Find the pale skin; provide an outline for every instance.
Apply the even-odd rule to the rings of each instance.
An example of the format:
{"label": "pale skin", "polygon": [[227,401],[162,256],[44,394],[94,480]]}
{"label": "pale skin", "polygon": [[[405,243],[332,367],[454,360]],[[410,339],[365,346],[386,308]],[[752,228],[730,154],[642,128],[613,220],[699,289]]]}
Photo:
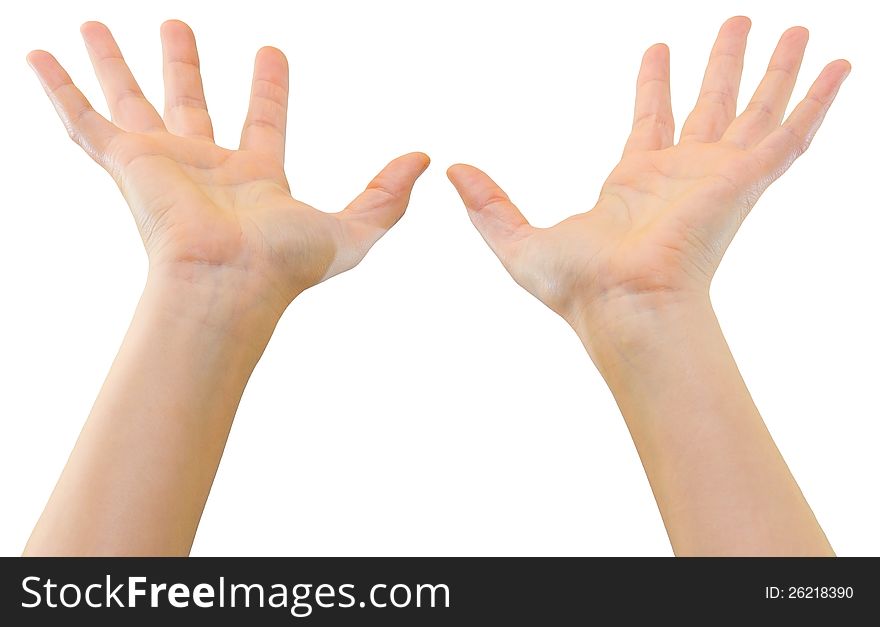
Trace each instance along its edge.
{"label": "pale skin", "polygon": [[291,197],[283,166],[289,78],[287,60],[279,50],[265,47],[257,53],[249,108],[238,151],[216,146],[204,96],[195,41],[189,26],[172,20],[161,26],[166,105],[161,116],[143,96],[107,27],[93,21],[82,26],[82,34],[111,112],[111,121],[96,113],[56,60],[46,52],[34,51],[27,57],[72,138],[113,177],[129,205],[149,256],[147,284],[127,335],[64,470],[26,546],[25,555],[183,555],[189,552],[242,392],[283,311],[303,290],[358,264],[373,244],[404,214],[414,182],[429,164],[426,154],[413,153],[394,159],[341,213],[323,213]]}
{"label": "pale skin", "polygon": [[[291,198],[283,167],[288,81],[287,62],[279,51],[266,47],[257,54],[250,108],[238,151],[216,147],[202,89],[194,37],[187,26],[175,20],[162,25],[166,103],[162,116],[145,100],[105,26],[88,22],[82,32],[110,108],[112,122],[97,114],[51,55],[34,51],[28,58],[73,139],[113,176],[130,206],[150,259],[147,284],[126,338],[57,485],[24,551],[28,555],[181,555],[189,551],[242,392],[284,309],[306,288],[356,265],[378,238],[402,216],[415,181],[428,165],[427,156],[417,152],[393,160],[343,212],[326,214]],[[616,397],[642,460],[677,555],[831,555],[830,546],[767,431],[730,354],[709,302],[709,284],[726,248],[758,197],[807,147],[850,68],[842,59],[826,66],[802,103],[782,122],[807,40],[804,28],[787,30],[772,58],[769,71],[743,114],[734,115],[749,20],[735,17],[723,25],[706,72],[701,96],[675,145],[669,91],[669,50],[660,44],[647,50],[639,76],[634,124],[621,161],[606,181],[595,207],[548,229],[533,228],[489,176],[470,166],[456,165],[448,171],[476,226],[514,278],[573,326]]]}
{"label": "pale skin", "polygon": [[533,228],[497,184],[473,166],[455,165],[448,172],[478,230],[515,280],[571,324],[613,392],[636,445],[676,555],[833,555],[832,549],[770,435],[738,371],[709,301],[710,282],[729,243],[763,191],[806,150],[851,67],[844,59],[832,62],[823,69],[804,98],[783,121],[809,34],[800,26],[783,33],[764,77],[748,105],[738,117],[735,111],[750,20],[735,16],[722,26],[710,56],[698,100],[675,143],[669,79],[669,49],[661,43],[646,50],[639,73],[633,126],[621,160],[606,181],[593,208],[549,228]]}

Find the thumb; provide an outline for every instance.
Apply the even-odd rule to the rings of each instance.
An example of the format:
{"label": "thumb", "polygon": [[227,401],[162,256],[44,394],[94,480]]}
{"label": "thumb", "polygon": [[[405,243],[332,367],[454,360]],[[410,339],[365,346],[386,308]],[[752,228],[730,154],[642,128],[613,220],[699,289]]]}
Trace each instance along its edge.
{"label": "thumb", "polygon": [[512,247],[529,234],[534,229],[511,201],[507,195],[487,174],[470,165],[456,164],[448,168],[447,175],[461,197],[467,209],[472,222],[492,250],[506,266]]}
{"label": "thumb", "polygon": [[393,226],[403,215],[407,207],[414,183],[429,165],[430,159],[425,153],[414,152],[399,157],[390,162],[368,185],[339,215],[340,219],[379,232],[376,239]]}
{"label": "thumb", "polygon": [[346,271],[358,264],[373,245],[379,239],[401,218],[407,207],[414,183],[430,164],[430,158],[424,153],[414,152],[399,157],[390,162],[344,210],[335,215],[341,226],[341,248],[337,253],[336,259],[324,278]]}

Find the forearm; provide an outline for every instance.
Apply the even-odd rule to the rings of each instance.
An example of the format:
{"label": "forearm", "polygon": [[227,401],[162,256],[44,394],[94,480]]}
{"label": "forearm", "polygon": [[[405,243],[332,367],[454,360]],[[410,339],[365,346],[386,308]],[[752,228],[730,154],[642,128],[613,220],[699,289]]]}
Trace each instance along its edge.
{"label": "forearm", "polygon": [[674,300],[659,296],[646,307],[641,296],[622,299],[603,314],[604,325],[592,320],[593,334],[579,329],[579,335],[608,383],[625,418],[652,487],[675,552],[680,555],[830,555],[833,551],[774,443],[742,379],[707,298],[685,298]]}
{"label": "forearm", "polygon": [[74,554],[136,554],[163,555],[188,553],[244,387],[274,328],[275,316],[253,302],[257,295],[237,272],[218,269],[209,281],[176,274],[150,277],[126,337],[65,468],[24,552],[29,555]]}

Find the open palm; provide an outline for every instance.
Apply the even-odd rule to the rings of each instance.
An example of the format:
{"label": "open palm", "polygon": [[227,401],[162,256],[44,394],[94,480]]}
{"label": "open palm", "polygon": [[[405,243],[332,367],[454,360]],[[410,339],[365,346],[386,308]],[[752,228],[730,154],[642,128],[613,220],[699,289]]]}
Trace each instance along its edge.
{"label": "open palm", "polygon": [[90,22],[81,28],[92,62],[110,108],[112,123],[96,112],[51,54],[35,50],[28,57],[73,139],[113,176],[130,206],[153,267],[164,267],[191,272],[220,267],[236,269],[263,280],[287,302],[305,288],[356,265],[372,245],[404,214],[414,182],[429,164],[426,156],[417,152],[393,160],[345,210],[336,214],[324,213],[292,198],[284,171],[284,159],[288,90],[288,66],[284,56],[277,48],[261,48],[256,57],[249,109],[238,151],[216,146],[203,91],[194,36],[184,23],[172,20],[162,26],[165,90],[165,116],[160,116],[140,90],[110,32],[102,23]]}
{"label": "open palm", "polygon": [[698,102],[683,127],[678,144],[674,144],[674,124],[670,100],[668,47],[653,45],[644,55],[639,75],[633,127],[622,158],[603,185],[596,207],[547,229],[532,227],[500,188],[486,174],[468,165],[453,165],[448,174],[468,208],[472,221],[515,280],[572,323],[590,309],[612,297],[658,293],[707,292],[712,276],[740,224],[765,189],[806,149],[850,68],[843,59],[827,65],[800,104],[782,124],[806,45],[808,33],[802,27],[791,28],[782,36],[763,79],[746,109],[737,118],[736,105],[750,21],[738,16],[723,24],[711,54]]}

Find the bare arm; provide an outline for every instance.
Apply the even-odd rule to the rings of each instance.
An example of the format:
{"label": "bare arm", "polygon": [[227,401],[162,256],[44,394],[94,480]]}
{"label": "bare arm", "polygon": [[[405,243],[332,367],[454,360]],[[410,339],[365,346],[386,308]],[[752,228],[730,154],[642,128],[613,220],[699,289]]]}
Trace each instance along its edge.
{"label": "bare arm", "polygon": [[162,27],[166,100],[163,117],[145,100],[108,29],[97,22],[84,25],[82,33],[112,113],[112,123],[95,112],[54,58],[46,52],[33,52],[28,58],[73,139],[112,175],[129,204],[148,253],[150,268],[146,287],[125,340],[67,464],[24,552],[28,555],[185,555],[190,549],[242,392],[283,311],[300,292],[321,281],[353,267],[405,211],[413,184],[429,162],[424,154],[414,153],[393,160],[349,206],[335,215],[321,212],[291,197],[283,167],[288,85],[287,61],[279,50],[263,47],[257,55],[249,110],[238,151],[215,146],[211,122],[204,99],[194,38],[187,25],[170,21]]}
{"label": "bare arm", "polygon": [[807,40],[805,28],[791,28],[782,36],[764,78],[747,108],[737,117],[736,106],[749,20],[740,16],[724,23],[710,57],[700,97],[675,144],[669,81],[669,49],[659,44],[646,51],[639,74],[633,127],[622,158],[604,184],[595,207],[546,229],[532,227],[489,176],[471,166],[455,165],[448,172],[479,231],[516,281],[571,323],[614,393],[639,453],[677,555],[756,554],[829,555],[831,548],[770,436],[742,380],[713,313],[709,297],[710,281],[735,233],[764,190],[806,150],[850,68],[842,59],[827,65],[802,101],[783,123]]}
{"label": "bare arm", "polygon": [[707,298],[651,304],[624,300],[608,306],[604,315],[612,318],[602,325],[597,319],[577,329],[618,402],[649,479],[674,550],[679,555],[831,555],[831,547],[773,441],[739,373]]}

